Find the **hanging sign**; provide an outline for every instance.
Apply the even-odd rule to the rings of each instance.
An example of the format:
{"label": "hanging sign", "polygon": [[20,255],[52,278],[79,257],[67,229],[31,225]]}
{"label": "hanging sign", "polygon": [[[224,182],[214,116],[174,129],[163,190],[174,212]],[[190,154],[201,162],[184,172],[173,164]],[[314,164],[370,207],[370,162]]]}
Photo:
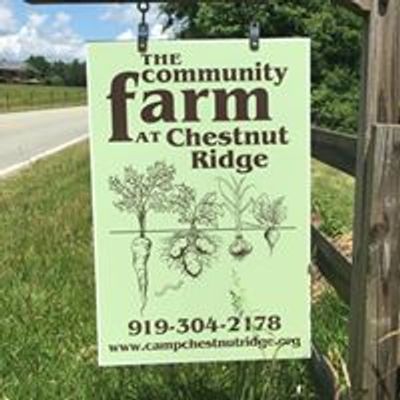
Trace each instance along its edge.
{"label": "hanging sign", "polygon": [[251,51],[247,40],[217,41],[163,41],[150,43],[148,53],[140,54],[133,43],[94,43],[89,47],[90,115],[99,352],[100,365],[144,364],[271,359],[306,358],[310,353],[310,309],[308,268],[310,259],[310,47],[307,39],[262,39],[259,51]]}

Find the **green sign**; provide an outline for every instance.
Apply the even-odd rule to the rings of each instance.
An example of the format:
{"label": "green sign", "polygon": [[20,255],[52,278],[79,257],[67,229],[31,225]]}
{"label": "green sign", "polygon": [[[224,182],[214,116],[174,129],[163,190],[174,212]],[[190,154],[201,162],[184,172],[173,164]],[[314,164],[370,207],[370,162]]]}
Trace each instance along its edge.
{"label": "green sign", "polygon": [[162,41],[150,43],[148,53],[140,54],[133,43],[93,43],[89,48],[90,114],[99,351],[100,365],[144,364],[269,359],[307,358],[310,353],[310,309],[308,268],[310,260],[310,46],[307,39],[273,39],[260,41],[260,51],[250,51],[248,40],[210,41]]}

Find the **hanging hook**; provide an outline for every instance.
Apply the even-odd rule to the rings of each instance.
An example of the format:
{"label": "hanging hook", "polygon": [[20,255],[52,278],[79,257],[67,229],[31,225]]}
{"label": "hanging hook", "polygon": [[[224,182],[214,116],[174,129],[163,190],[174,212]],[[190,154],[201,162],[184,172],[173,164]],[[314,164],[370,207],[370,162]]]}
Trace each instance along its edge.
{"label": "hanging hook", "polygon": [[138,27],[138,48],[139,52],[146,52],[147,50],[148,41],[149,37],[149,26],[147,22],[146,21],[146,15],[150,8],[149,2],[147,1],[140,1],[137,3],[137,7],[139,11],[142,15],[142,19]]}
{"label": "hanging hook", "polygon": [[250,24],[249,34],[250,42],[250,48],[252,51],[256,51],[259,49],[260,39],[260,24],[256,21],[253,20]]}

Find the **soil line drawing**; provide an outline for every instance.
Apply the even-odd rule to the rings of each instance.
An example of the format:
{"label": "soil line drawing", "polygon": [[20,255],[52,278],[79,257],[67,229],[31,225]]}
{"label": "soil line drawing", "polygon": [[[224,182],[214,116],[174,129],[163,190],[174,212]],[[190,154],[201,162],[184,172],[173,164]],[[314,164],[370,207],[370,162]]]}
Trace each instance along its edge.
{"label": "soil line drawing", "polygon": [[116,208],[122,212],[134,215],[139,228],[139,236],[133,239],[131,244],[132,264],[135,270],[141,299],[141,312],[143,313],[146,307],[148,299],[149,278],[148,277],[148,262],[150,257],[152,246],[152,241],[148,238],[146,233],[147,219],[150,212],[162,213],[169,212],[170,208],[170,196],[174,188],[174,180],[176,172],[174,167],[163,162],[159,161],[147,168],[145,173],[141,173],[131,166],[124,167],[123,177],[113,176],[109,178],[109,189],[117,194],[118,200],[113,203]]}
{"label": "soil line drawing", "polygon": [[253,217],[256,221],[256,224],[250,223],[250,225],[264,230],[264,237],[267,242],[271,255],[281,236],[280,228],[282,223],[287,219],[287,208],[284,203],[285,201],[285,196],[280,196],[275,199],[271,199],[267,193],[263,193],[256,199],[252,199],[252,213]]}
{"label": "soil line drawing", "polygon": [[207,232],[201,230],[202,227],[210,227],[214,228],[218,227],[218,218],[224,215],[222,205],[218,203],[217,192],[207,192],[199,201],[194,189],[184,184],[181,184],[176,186],[172,195],[171,208],[171,212],[179,216],[178,222],[187,226],[187,228],[176,232],[166,240],[164,251],[164,257],[170,266],[180,269],[184,275],[193,278],[198,278],[206,267],[209,267],[218,250],[219,238]]}
{"label": "soil line drawing", "polygon": [[234,240],[229,249],[230,254],[235,258],[239,260],[243,259],[252,252],[253,248],[252,244],[247,240],[245,239],[243,234],[244,224],[243,217],[252,204],[251,200],[248,196],[249,192],[254,186],[250,184],[246,184],[246,176],[239,179],[232,176],[231,175],[230,180],[223,178],[218,178],[219,191],[224,201],[224,205],[225,207],[233,218],[235,222],[235,230],[236,232]]}

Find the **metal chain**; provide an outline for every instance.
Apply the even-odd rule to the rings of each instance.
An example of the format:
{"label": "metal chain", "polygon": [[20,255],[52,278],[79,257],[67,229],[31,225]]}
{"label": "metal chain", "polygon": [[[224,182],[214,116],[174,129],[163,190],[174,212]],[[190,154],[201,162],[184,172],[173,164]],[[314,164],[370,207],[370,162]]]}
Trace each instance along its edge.
{"label": "metal chain", "polygon": [[[250,21],[249,26],[249,34],[250,48],[252,51],[256,51],[259,49],[260,45],[260,36],[261,32],[260,23],[254,18],[253,17]],[[243,5],[243,2],[238,2],[237,5],[241,4],[242,6],[244,5],[247,9],[251,6],[252,2],[248,0],[245,0]],[[268,2],[268,0],[264,1]]]}
{"label": "metal chain", "polygon": [[252,51],[256,51],[259,49],[260,43],[260,25],[258,21],[254,20],[250,23],[249,32],[250,44],[250,48]]}
{"label": "metal chain", "polygon": [[145,17],[147,12],[149,11],[150,7],[150,5],[148,1],[139,1],[137,4],[138,11],[142,13],[142,20],[145,21]]}
{"label": "metal chain", "polygon": [[139,52],[146,52],[149,35],[149,26],[147,22],[146,21],[146,15],[150,8],[150,6],[149,1],[139,1],[137,4],[137,8],[142,15],[142,19],[140,25],[139,23],[138,36],[138,48]]}

